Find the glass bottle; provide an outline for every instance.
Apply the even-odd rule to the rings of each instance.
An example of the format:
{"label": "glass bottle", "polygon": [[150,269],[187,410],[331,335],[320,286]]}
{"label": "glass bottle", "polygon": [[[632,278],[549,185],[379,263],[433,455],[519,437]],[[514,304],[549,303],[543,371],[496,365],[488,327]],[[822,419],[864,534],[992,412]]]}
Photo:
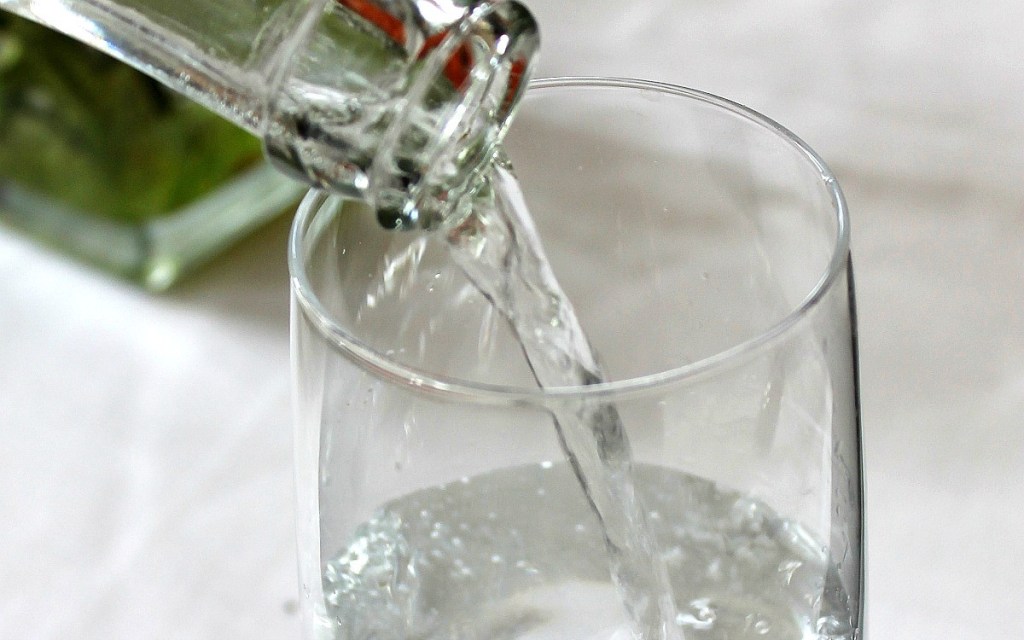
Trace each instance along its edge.
{"label": "glass bottle", "polygon": [[515,0],[231,0],[0,0],[0,8],[22,15],[113,55],[262,138],[266,154],[278,168],[312,185],[368,202],[385,226],[428,226],[485,165],[505,131],[513,108],[524,87],[539,40],[536,23],[527,10]]}

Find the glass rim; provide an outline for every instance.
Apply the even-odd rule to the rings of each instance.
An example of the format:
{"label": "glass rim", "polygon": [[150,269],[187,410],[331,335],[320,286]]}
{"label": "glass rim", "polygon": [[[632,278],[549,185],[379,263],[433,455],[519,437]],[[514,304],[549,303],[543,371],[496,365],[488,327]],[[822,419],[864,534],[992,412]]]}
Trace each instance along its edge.
{"label": "glass rim", "polygon": [[444,376],[398,363],[354,337],[333,320],[316,295],[306,273],[302,249],[304,236],[311,220],[331,195],[319,189],[310,190],[300,204],[292,224],[288,245],[288,261],[292,290],[307,317],[326,341],[363,369],[392,382],[450,398],[486,404],[534,404],[545,401],[632,395],[703,376],[759,351],[784,337],[818,305],[846,267],[850,241],[847,204],[837,180],[822,158],[801,139],[776,121],[736,102],[704,91],[656,81],[616,77],[574,76],[531,80],[525,96],[540,90],[560,88],[610,88],[646,90],[699,101],[732,113],[773,133],[792,147],[819,172],[821,182],[829,192],[837,225],[832,251],[827,266],[807,295],[782,318],[758,334],[696,361],[653,373],[589,385],[549,387],[519,387],[478,382]]}

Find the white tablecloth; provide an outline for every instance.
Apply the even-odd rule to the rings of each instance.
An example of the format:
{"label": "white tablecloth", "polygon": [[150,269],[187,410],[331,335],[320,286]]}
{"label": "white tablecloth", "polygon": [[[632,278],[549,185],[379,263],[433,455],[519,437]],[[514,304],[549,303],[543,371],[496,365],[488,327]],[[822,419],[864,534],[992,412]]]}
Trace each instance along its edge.
{"label": "white tablecloth", "polygon": [[[872,638],[1024,638],[1024,328],[1024,4],[1013,0],[810,1],[538,0],[532,3],[546,33],[542,74],[628,75],[685,84],[731,97],[774,117],[800,134],[829,161],[845,188],[852,211],[861,332],[862,391],[867,483],[868,630]],[[289,416],[286,220],[254,235],[168,295],[151,295],[60,257],[0,228],[0,640],[297,638]]]}

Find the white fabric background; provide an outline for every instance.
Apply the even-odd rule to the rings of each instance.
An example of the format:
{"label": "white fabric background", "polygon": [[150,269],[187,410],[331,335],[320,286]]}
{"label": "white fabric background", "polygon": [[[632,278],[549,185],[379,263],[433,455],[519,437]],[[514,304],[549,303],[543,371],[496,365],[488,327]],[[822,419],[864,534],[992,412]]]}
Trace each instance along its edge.
{"label": "white fabric background", "polygon": [[[694,86],[738,100],[788,125],[819,151],[836,171],[851,203],[859,301],[867,489],[868,632],[872,638],[1024,638],[1024,368],[1024,281],[1024,4],[1011,0],[860,0],[633,0],[536,0],[531,4],[546,30],[542,74],[630,75]],[[297,638],[288,375],[286,220],[262,230],[168,295],[154,296],[77,265],[0,228],[0,640]]]}

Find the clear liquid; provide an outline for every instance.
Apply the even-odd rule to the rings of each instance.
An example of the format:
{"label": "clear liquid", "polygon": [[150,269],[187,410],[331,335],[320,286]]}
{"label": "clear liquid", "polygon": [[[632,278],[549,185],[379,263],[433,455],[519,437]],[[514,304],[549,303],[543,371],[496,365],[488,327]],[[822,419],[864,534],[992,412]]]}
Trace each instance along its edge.
{"label": "clear liquid", "polygon": [[[508,321],[540,387],[589,385],[604,381],[601,365],[550,267],[515,178],[508,167],[498,165],[489,176],[490,187],[462,205],[471,209],[462,213],[463,222],[448,231],[450,254],[478,289]],[[606,402],[588,401],[553,409],[553,419],[564,454],[600,523],[607,554],[607,561],[622,603],[638,636],[651,640],[667,640],[682,638],[674,622],[677,615],[671,585],[654,536],[647,525],[645,511],[634,487],[632,457],[626,432],[615,406]]]}
{"label": "clear liquid", "polygon": [[[624,427],[615,406],[578,397],[549,407],[565,454],[557,484],[535,483],[530,491],[505,484],[506,474],[533,475],[541,470],[502,472],[407,496],[387,505],[348,540],[337,540],[349,532],[331,529],[328,553],[345,550],[324,565],[323,637],[336,640],[518,638],[660,639],[665,638],[856,638],[846,597],[823,548],[796,525],[781,521],[762,504],[681,474],[635,466]],[[410,242],[372,241],[365,257],[329,267],[329,273],[355,274],[351,312],[383,348],[403,343],[426,362],[431,337],[414,328],[438,309],[403,307],[418,275],[440,276],[434,268],[421,268],[421,262],[456,264],[498,313],[508,321],[539,386],[591,385],[604,379],[600,364],[549,266],[512,174],[500,162],[476,198],[458,203],[447,222],[432,234],[414,234]],[[372,222],[352,215],[343,235],[353,239]],[[447,251],[431,256],[424,249],[444,237]],[[578,527],[590,533],[586,548],[574,538]],[[406,312],[422,314],[414,323],[403,320]],[[459,280],[459,296],[475,294]],[[324,514],[342,506],[321,503]],[[537,578],[523,583],[522,571]],[[323,237],[339,240],[334,230]]]}
{"label": "clear liquid", "polygon": [[[556,462],[504,470],[417,492],[382,506],[369,521],[359,527],[347,548],[327,563],[324,576],[325,622],[338,640],[394,639],[525,640],[626,640],[634,631],[608,573],[607,548],[600,521],[580,492],[576,473],[568,463]],[[779,518],[763,504],[694,477],[660,467],[636,465],[634,481],[650,530],[662,542],[658,560],[666,567],[675,599],[674,630],[692,640],[852,640],[856,638],[846,595],[823,588],[834,569],[822,549],[799,525]]]}
{"label": "clear liquid", "polygon": [[[599,399],[570,401],[549,409],[564,453],[564,462],[495,473],[407,496],[385,506],[359,529],[345,551],[327,563],[323,580],[328,636],[340,640],[379,638],[438,639],[542,638],[642,640],[759,638],[853,640],[856,636],[846,598],[822,547],[795,524],[780,520],[763,504],[677,472],[634,464],[625,427],[615,406]],[[537,383],[543,387],[590,385],[604,380],[600,363],[548,263],[513,174],[499,161],[476,196],[459,202],[440,231],[447,238],[448,256],[510,325]]]}

